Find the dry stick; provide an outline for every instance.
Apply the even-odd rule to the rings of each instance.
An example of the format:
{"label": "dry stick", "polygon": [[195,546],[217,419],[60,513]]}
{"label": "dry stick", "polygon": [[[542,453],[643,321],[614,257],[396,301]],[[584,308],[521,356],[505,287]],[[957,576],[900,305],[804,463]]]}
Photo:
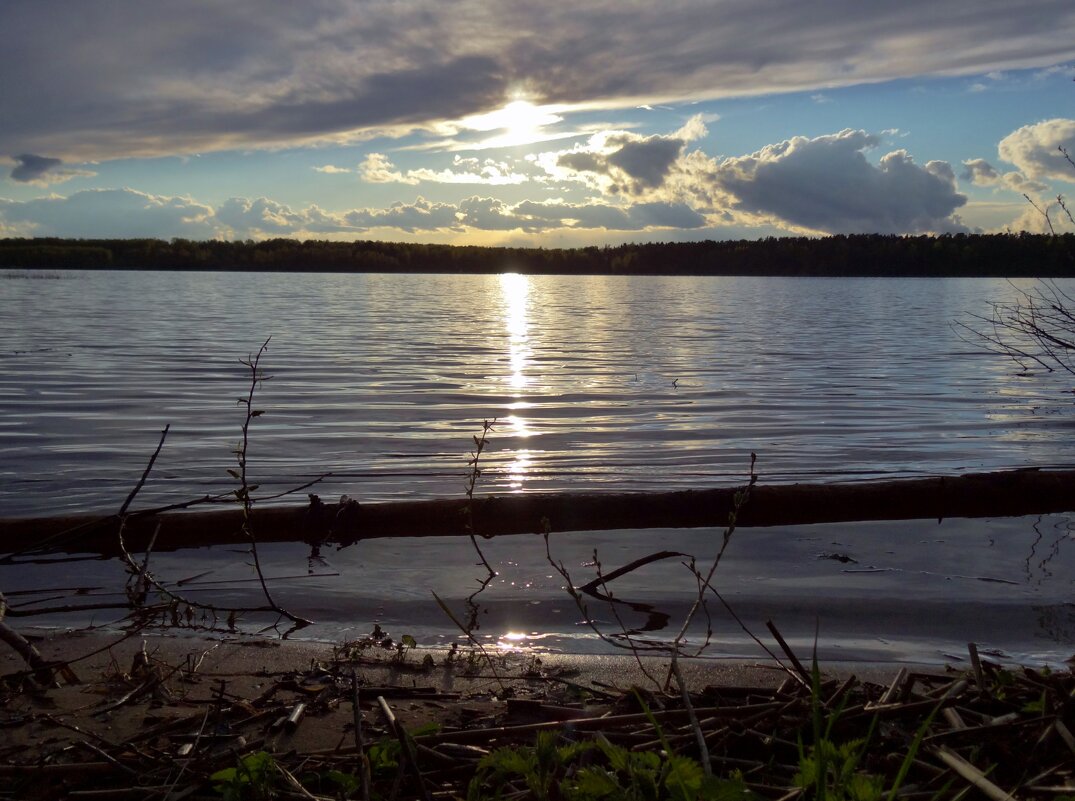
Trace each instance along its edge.
{"label": "dry stick", "polygon": [[1054,727],[1064,742],[1075,756],[1075,737],[1062,720],[1058,718],[1054,722]]}
{"label": "dry stick", "polygon": [[[566,581],[565,590],[573,600],[583,617],[583,621],[602,641],[616,648],[630,650],[642,674],[660,690],[661,685],[657,678],[648,671],[641,658],[639,645],[627,638],[627,644],[617,641],[601,631],[591,615],[579,591],[575,589],[574,584],[569,572],[562,561],[557,561],[552,557],[551,550],[550,533],[548,520],[544,519],[544,538],[547,563]],[[617,611],[613,605],[613,613],[619,620]]]}
{"label": "dry stick", "polygon": [[703,769],[706,776],[712,776],[712,769],[709,752],[705,737],[696,714],[684,679],[677,661],[673,660],[672,665],[676,680],[681,692],[684,707],[688,714],[689,722],[696,740]]}
{"label": "dry stick", "polygon": [[405,759],[411,766],[416,778],[422,796],[425,801],[431,801],[430,796],[416,758],[412,744],[407,734],[398,723],[390,706],[383,696],[377,696],[377,701],[388,723],[390,728],[399,740]]}
{"label": "dry stick", "polygon": [[707,573],[699,585],[696,597],[684,620],[680,630],[672,642],[672,664],[666,677],[665,686],[670,686],[673,673],[672,669],[678,657],[681,642],[698,610],[705,602],[705,586],[709,584],[718,567],[735,531],[737,517],[744,504],[749,500],[751,490],[757,482],[755,468],[757,456],[752,450],[750,465],[749,482],[747,487],[737,492],[734,497],[731,511],[729,512],[727,525],[724,531],[722,544]]}
{"label": "dry stick", "polygon": [[471,542],[481,561],[487,570],[491,579],[496,573],[487,560],[483,552],[477,543],[473,508],[475,487],[478,479],[481,475],[481,471],[478,466],[481,454],[487,442],[487,435],[497,421],[496,417],[492,421],[484,420],[481,435],[472,437],[476,448],[467,464],[470,470],[465,488],[466,501],[464,508],[465,520],[464,524]]}
{"label": "dry stick", "polygon": [[[418,737],[415,742],[426,745],[432,745],[446,741],[464,743],[476,741],[485,743],[496,738],[505,738],[520,734],[529,735],[537,732],[562,729],[566,725],[577,731],[604,731],[623,726],[651,723],[651,718],[662,723],[680,723],[690,719],[687,710],[675,709],[617,715],[545,722],[449,732]],[[701,718],[734,719],[753,716],[766,711],[780,709],[786,706],[786,702],[767,702],[734,707],[723,706],[701,707],[694,710],[695,714]]]}
{"label": "dry stick", "polygon": [[362,726],[362,714],[360,704],[360,697],[356,671],[352,667],[351,676],[351,695],[356,747],[358,758],[361,783],[362,801],[369,801],[371,778],[370,764],[365,749],[365,743]]}
{"label": "dry stick", "polygon": [[673,557],[681,556],[685,557],[689,555],[680,552],[660,551],[633,561],[621,567],[606,574],[601,575],[577,589],[582,592],[597,596],[596,589],[599,585],[603,587],[609,582],[653,562]]}
{"label": "dry stick", "polygon": [[712,584],[708,583],[708,587],[718,599],[744,632],[783,670],[794,680],[803,686],[809,686],[809,682],[801,675],[785,665],[775,653],[752,632],[723,596]]}
{"label": "dry stick", "polygon": [[238,492],[242,505],[242,532],[249,542],[250,551],[264,596],[274,611],[288,619],[299,628],[312,624],[312,621],[297,616],[277,604],[270,592],[261,566],[256,540],[250,525],[250,515],[252,508],[251,490],[247,478],[247,469],[249,437],[249,428],[252,420],[261,415],[262,411],[253,409],[253,398],[258,385],[264,380],[259,373],[259,363],[271,339],[271,335],[261,346],[256,355],[245,360],[239,359],[240,363],[250,368],[251,375],[249,388],[245,399],[240,399],[240,403],[245,405],[246,414],[242,427],[242,440],[237,455],[240,486]]}
{"label": "dry stick", "polygon": [[982,666],[976,643],[970,641],[967,646],[977,686],[979,692],[985,692],[985,684]]}
{"label": "dry stick", "polygon": [[[147,479],[163,447],[171,425],[166,425],[162,431],[160,439],[139,480],[126,499],[117,515],[119,523],[116,535],[120,554],[131,571],[140,572],[141,568],[126,547],[124,532],[128,516],[127,511]],[[145,581],[166,597],[187,606],[217,613],[226,610],[230,612],[260,612],[269,611],[287,615],[284,611],[273,605],[269,607],[218,607],[214,605],[190,600],[167,588],[147,571],[143,573]],[[154,542],[156,538],[156,531],[153,536]]]}
{"label": "dry stick", "polygon": [[1015,796],[1003,790],[987,778],[983,772],[954,752],[944,746],[939,746],[935,752],[937,757],[956,773],[986,795],[993,801],[1016,801]]}
{"label": "dry stick", "polygon": [[[900,696],[909,673],[907,667],[901,667],[888,688],[879,700],[878,705],[886,705],[896,703],[900,700]],[[950,686],[942,697],[946,698],[949,697]]]}
{"label": "dry stick", "polygon": [[435,592],[430,591],[439,607],[464,635],[468,640],[472,646],[476,647],[486,661],[495,679],[503,690],[505,686],[503,680],[497,672],[492,658],[485,649],[481,642],[473,635],[473,627],[469,627],[460,622],[448,606]]}
{"label": "dry stick", "polygon": [[786,642],[778,630],[774,622],[771,619],[766,621],[766,625],[795,669],[808,687],[812,684],[812,679],[811,675],[802,664]]}
{"label": "dry stick", "polygon": [[4,621],[7,610],[7,606],[4,596],[0,592],[0,639],[18,653],[36,674],[40,674],[40,678],[46,683],[51,683],[54,679],[50,663],[45,660],[37,649],[19,633],[7,625]]}

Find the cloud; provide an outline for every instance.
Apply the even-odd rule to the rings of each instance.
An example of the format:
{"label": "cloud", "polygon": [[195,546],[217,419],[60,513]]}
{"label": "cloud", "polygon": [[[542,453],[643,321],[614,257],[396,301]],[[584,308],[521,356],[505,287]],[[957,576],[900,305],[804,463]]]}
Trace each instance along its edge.
{"label": "cloud", "polygon": [[56,236],[78,238],[135,238],[149,236],[168,238],[177,237],[199,239],[212,238],[217,232],[212,222],[213,208],[188,198],[150,195],[130,189],[102,189],[76,192],[67,197],[53,196],[23,202],[7,201],[0,207],[0,221],[33,236]]}
{"label": "cloud", "polygon": [[725,159],[693,177],[713,197],[723,197],[735,210],[765,217],[774,217],[789,224],[815,231],[837,233],[911,233],[966,230],[964,226],[953,214],[967,199],[956,191],[954,171],[946,162],[932,161],[920,168],[905,150],[896,150],[882,157],[876,166],[867,160],[864,151],[880,144],[880,137],[861,131],[845,130],[839,133],[811,138],[797,137],[769,146],[749,156]]}
{"label": "cloud", "polygon": [[962,179],[971,181],[974,185],[981,186],[989,186],[996,185],[1000,178],[999,172],[985,160],[980,158],[978,159],[963,160],[964,168]]}
{"label": "cloud", "polygon": [[359,171],[364,181],[372,183],[397,183],[414,185],[422,182],[452,184],[474,184],[499,185],[520,184],[529,181],[529,176],[514,172],[506,162],[489,159],[466,158],[455,155],[452,167],[461,169],[446,168],[441,170],[421,168],[401,173],[384,154],[370,153],[360,166]]}
{"label": "cloud", "polygon": [[360,164],[358,170],[362,180],[371,183],[392,183],[415,184],[419,182],[417,178],[409,178],[397,170],[386,155],[374,152],[367,155],[366,159]]}
{"label": "cloud", "polygon": [[525,201],[513,204],[491,197],[473,196],[456,203],[433,202],[419,196],[413,203],[397,202],[386,208],[360,208],[337,213],[313,205],[298,209],[265,197],[252,198],[232,197],[215,208],[189,198],[152,195],[128,189],[78,191],[69,197],[53,196],[27,201],[0,200],[0,231],[13,236],[53,236],[83,238],[130,238],[255,239],[325,235],[352,237],[373,229],[388,229],[410,233],[519,230],[529,233],[563,230],[603,229],[609,231],[640,231],[654,229],[696,229],[707,225],[706,217],[684,204],[658,201],[619,206],[599,201],[572,203],[563,200]]}
{"label": "cloud", "polygon": [[703,213],[753,224],[777,224],[793,230],[841,233],[908,233],[967,230],[953,212],[966,203],[966,197],[957,192],[955,170],[945,161],[930,161],[919,167],[905,150],[896,150],[882,157],[876,165],[867,160],[866,151],[878,148],[881,136],[853,130],[813,138],[797,137],[768,146],[751,155],[717,160],[698,150],[687,152],[684,132],[692,129],[694,137],[706,136],[704,126],[696,120],[673,134],[648,136],[614,131],[598,133],[572,150],[541,154],[535,159],[553,180],[580,181],[602,192],[649,202],[679,203]]}
{"label": "cloud", "polygon": [[32,154],[24,154],[13,157],[17,165],[10,171],[10,177],[13,181],[43,185],[61,183],[76,177],[93,177],[96,173],[84,170],[62,168],[63,160]]}
{"label": "cloud", "polygon": [[585,143],[568,150],[539,154],[535,160],[554,180],[579,181],[608,193],[641,196],[656,190],[662,186],[681,157],[688,142],[706,136],[708,132],[700,115],[692,118],[674,134],[644,136],[626,131],[606,131],[595,134]]}
{"label": "cloud", "polygon": [[1011,190],[1021,193],[1037,193],[1046,191],[1049,187],[1045,184],[1031,179],[1017,171],[1012,171],[1001,173],[984,159],[971,159],[963,162],[965,168],[961,175],[964,180],[969,180],[976,186],[989,186]]}
{"label": "cloud", "polygon": [[400,132],[489,113],[504,106],[520,86],[537,105],[595,108],[631,107],[673,101],[824,89],[927,75],[980,75],[994,70],[1055,65],[1075,58],[1075,7],[1067,0],[978,0],[911,0],[895,5],[842,0],[824,3],[684,0],[645,4],[608,0],[489,4],[484,0],[386,2],[342,0],[194,0],[183,4],[120,0],[93,4],[93,14],[73,14],[68,0],[5,4],[0,29],[0,106],[0,153],[49,153],[69,161],[198,152],[365,137],[376,131]]}
{"label": "cloud", "polygon": [[258,238],[264,236],[287,236],[299,233],[326,233],[350,230],[349,226],[340,215],[328,213],[314,205],[298,210],[265,197],[253,198],[230,198],[216,209],[214,221],[216,228],[221,234],[230,238]]}
{"label": "cloud", "polygon": [[458,218],[459,209],[453,204],[434,202],[418,197],[412,205],[398,202],[385,209],[357,209],[346,213],[343,217],[347,224],[358,230],[365,230],[384,227],[397,229],[407,232],[449,230],[462,231],[462,226]]}
{"label": "cloud", "polygon": [[1049,178],[1075,182],[1075,168],[1067,160],[1059,148],[1064,147],[1070,154],[1075,153],[1075,120],[1057,118],[1022,127],[1002,139],[998,146],[1000,158],[1014,165],[1026,176],[1033,179]]}
{"label": "cloud", "polygon": [[346,215],[347,223],[364,230],[386,227],[397,228],[409,233],[462,230],[543,232],[562,229],[603,229],[611,231],[634,231],[672,228],[695,229],[707,225],[706,217],[682,204],[658,202],[619,206],[600,202],[572,203],[561,200],[535,201],[526,200],[514,205],[494,197],[471,196],[455,204],[431,202],[419,196],[413,204],[398,203],[387,209],[354,210]]}
{"label": "cloud", "polygon": [[313,167],[314,171],[326,174],[346,174],[354,172],[350,169],[336,166],[330,164],[326,165]]}

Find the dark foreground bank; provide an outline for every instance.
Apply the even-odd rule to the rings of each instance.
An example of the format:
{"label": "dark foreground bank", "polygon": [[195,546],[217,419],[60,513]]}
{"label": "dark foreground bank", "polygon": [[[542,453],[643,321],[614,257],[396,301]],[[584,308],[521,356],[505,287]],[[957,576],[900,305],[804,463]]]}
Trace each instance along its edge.
{"label": "dark foreground bank", "polygon": [[335,646],[297,646],[259,639],[233,641],[64,635],[38,643],[57,669],[52,676],[27,674],[8,653],[2,656],[0,788],[18,798],[621,798],[840,798],[920,797],[955,800],[971,789],[992,799],[1060,797],[1075,790],[1075,678],[1070,671],[1011,670],[971,656],[966,671],[877,666],[819,673],[787,651],[778,663],[761,666],[684,659],[678,682],[665,658],[548,659],[457,651],[399,655],[369,638]]}

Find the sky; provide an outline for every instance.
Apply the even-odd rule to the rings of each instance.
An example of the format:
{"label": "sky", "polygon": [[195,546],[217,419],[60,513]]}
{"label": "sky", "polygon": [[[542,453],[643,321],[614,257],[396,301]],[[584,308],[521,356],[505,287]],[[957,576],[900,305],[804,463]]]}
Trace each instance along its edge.
{"label": "sky", "polygon": [[793,2],[789,0],[541,0],[152,0],[8,0],[0,5],[0,236],[378,240],[548,247],[844,233],[926,234],[1074,229],[1055,198],[1072,192],[1075,170],[1060,147],[1075,156],[1075,4],[1068,0],[938,0]]}

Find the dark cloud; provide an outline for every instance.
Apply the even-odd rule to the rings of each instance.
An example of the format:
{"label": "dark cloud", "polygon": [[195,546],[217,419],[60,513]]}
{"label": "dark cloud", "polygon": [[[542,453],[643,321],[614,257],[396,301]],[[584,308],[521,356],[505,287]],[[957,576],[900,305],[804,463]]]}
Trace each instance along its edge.
{"label": "dark cloud", "polygon": [[[627,132],[604,132],[591,137],[587,143],[568,151],[543,155],[539,160],[550,174],[556,177],[569,179],[588,174],[602,178],[589,181],[607,192],[639,196],[663,186],[687,144],[686,134],[643,136]],[[692,136],[705,135],[706,131],[699,118],[694,118],[687,124]]]}
{"label": "dark cloud", "polygon": [[20,182],[30,182],[40,179],[49,171],[60,167],[63,163],[61,159],[45,157],[32,154],[24,154],[13,157],[17,165],[11,170],[10,177],[14,180]]}
{"label": "dark cloud", "polygon": [[607,156],[608,164],[620,170],[633,180],[633,185],[627,190],[637,194],[645,189],[651,189],[660,186],[685,145],[683,140],[668,137],[654,136],[639,140],[633,137],[622,136],[613,138],[608,142],[615,150]]}
{"label": "dark cloud", "polygon": [[[609,0],[490,4],[484,0],[364,0],[243,0],[146,3],[142,0],[86,0],[75,13],[69,0],[37,0],[0,7],[0,109],[0,153],[51,152],[69,161],[265,145],[459,117],[500,106],[514,87],[523,86],[538,100],[568,103],[619,103],[805,90],[929,74],[976,74],[1007,67],[1052,65],[1075,58],[1075,7],[1067,0],[977,0],[910,0],[896,5],[844,0],[815,4],[777,0],[675,0],[650,5]],[[637,181],[654,183],[658,176],[635,170]]]}
{"label": "dark cloud", "polygon": [[967,202],[956,190],[952,168],[945,162],[931,162],[920,168],[903,149],[883,155],[876,166],[867,160],[864,151],[879,144],[879,138],[862,131],[848,131],[814,138],[796,137],[745,157],[726,159],[717,165],[709,178],[717,188],[728,195],[736,209],[760,215],[771,215],[796,226],[831,233],[911,233],[966,230],[953,213]]}

